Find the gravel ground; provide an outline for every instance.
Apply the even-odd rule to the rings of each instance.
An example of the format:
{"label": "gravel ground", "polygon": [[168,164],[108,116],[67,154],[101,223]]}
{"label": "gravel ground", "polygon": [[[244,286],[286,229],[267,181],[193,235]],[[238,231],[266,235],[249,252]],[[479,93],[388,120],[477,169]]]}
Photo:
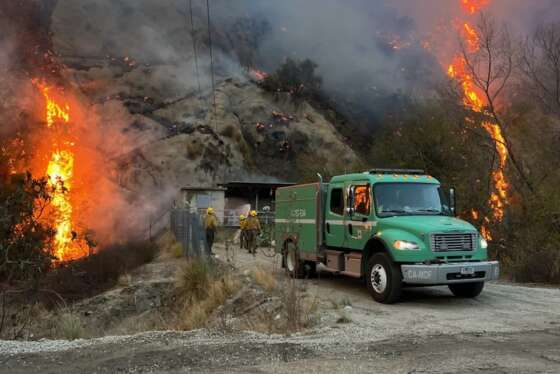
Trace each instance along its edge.
{"label": "gravel ground", "polygon": [[[251,333],[219,334],[203,330],[191,332],[151,332],[128,336],[112,336],[88,340],[20,342],[0,341],[0,373],[48,372],[61,373],[161,372],[165,373],[186,372],[272,372],[285,373],[301,370],[308,372],[327,372],[464,373],[482,372],[501,373],[559,373],[560,366],[560,289],[527,287],[502,283],[488,284],[482,295],[474,300],[457,299],[444,287],[410,289],[405,292],[401,304],[383,305],[374,302],[360,282],[347,278],[323,274],[319,278],[305,281],[306,292],[320,301],[320,323],[315,329],[288,337]],[[256,258],[237,252],[233,263],[243,271],[259,266],[275,273],[281,272],[278,261],[259,254]],[[327,305],[347,305],[345,312],[352,322],[345,324],[336,324],[337,310]],[[222,248],[217,248],[221,258],[228,257]]]}

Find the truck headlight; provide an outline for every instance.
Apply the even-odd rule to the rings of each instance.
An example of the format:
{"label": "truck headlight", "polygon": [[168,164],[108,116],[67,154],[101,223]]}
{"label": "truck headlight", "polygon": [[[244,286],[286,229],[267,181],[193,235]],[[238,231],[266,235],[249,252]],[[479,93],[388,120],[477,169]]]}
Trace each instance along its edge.
{"label": "truck headlight", "polygon": [[419,250],[420,248],[418,244],[414,242],[401,240],[396,240],[393,244],[394,248],[400,250]]}
{"label": "truck headlight", "polygon": [[480,240],[480,245],[481,249],[487,249],[488,245],[488,243],[485,239],[481,237]]}

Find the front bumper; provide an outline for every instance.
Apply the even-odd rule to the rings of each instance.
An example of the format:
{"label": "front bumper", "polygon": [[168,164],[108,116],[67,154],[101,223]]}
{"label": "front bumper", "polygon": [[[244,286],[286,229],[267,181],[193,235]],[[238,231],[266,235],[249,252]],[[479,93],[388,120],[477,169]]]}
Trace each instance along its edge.
{"label": "front bumper", "polygon": [[401,267],[403,278],[403,282],[408,284],[435,285],[460,283],[489,281],[498,279],[499,273],[499,263],[496,261],[488,261],[486,262],[468,262],[424,265],[423,264],[415,265],[402,265]]}

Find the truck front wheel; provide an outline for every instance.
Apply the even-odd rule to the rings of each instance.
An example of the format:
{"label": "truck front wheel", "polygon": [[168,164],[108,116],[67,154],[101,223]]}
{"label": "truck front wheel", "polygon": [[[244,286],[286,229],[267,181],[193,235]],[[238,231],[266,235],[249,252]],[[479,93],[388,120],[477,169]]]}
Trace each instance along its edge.
{"label": "truck front wheel", "polygon": [[458,297],[469,298],[473,298],[478,296],[482,291],[484,287],[484,282],[474,282],[472,283],[466,283],[452,284],[448,285],[449,289],[454,295]]}
{"label": "truck front wheel", "polygon": [[384,253],[377,253],[370,257],[368,263],[366,277],[367,286],[374,300],[381,303],[390,304],[397,302],[400,298],[402,286],[402,279],[400,267],[394,264],[388,255]]}

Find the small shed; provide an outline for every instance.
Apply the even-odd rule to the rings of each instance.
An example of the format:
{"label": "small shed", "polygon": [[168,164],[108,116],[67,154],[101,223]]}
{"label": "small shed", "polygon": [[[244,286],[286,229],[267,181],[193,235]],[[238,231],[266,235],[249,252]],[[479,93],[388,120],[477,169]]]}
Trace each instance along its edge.
{"label": "small shed", "polygon": [[189,209],[190,211],[203,213],[209,207],[214,208],[217,216],[222,223],[223,221],[225,206],[225,195],[226,189],[223,187],[197,186],[198,187],[190,186],[181,188],[178,199],[176,203],[177,208]]}
{"label": "small shed", "polygon": [[188,209],[193,212],[198,212],[203,215],[208,207],[213,207],[220,222],[220,223],[226,226],[237,227],[239,224],[239,215],[243,214],[247,215],[250,210],[256,210],[266,223],[273,219],[275,208],[275,193],[277,188],[281,187],[294,185],[294,183],[282,182],[244,181],[234,181],[220,184],[216,187],[212,186],[189,186],[181,188],[178,198],[175,203],[177,208]]}
{"label": "small shed", "polygon": [[232,225],[238,225],[238,218],[240,214],[246,214],[251,210],[256,210],[263,216],[273,215],[275,208],[275,192],[277,188],[292,185],[295,183],[281,182],[247,181],[232,181],[225,183],[219,184],[219,186],[225,188],[225,211],[228,218],[227,222]]}

